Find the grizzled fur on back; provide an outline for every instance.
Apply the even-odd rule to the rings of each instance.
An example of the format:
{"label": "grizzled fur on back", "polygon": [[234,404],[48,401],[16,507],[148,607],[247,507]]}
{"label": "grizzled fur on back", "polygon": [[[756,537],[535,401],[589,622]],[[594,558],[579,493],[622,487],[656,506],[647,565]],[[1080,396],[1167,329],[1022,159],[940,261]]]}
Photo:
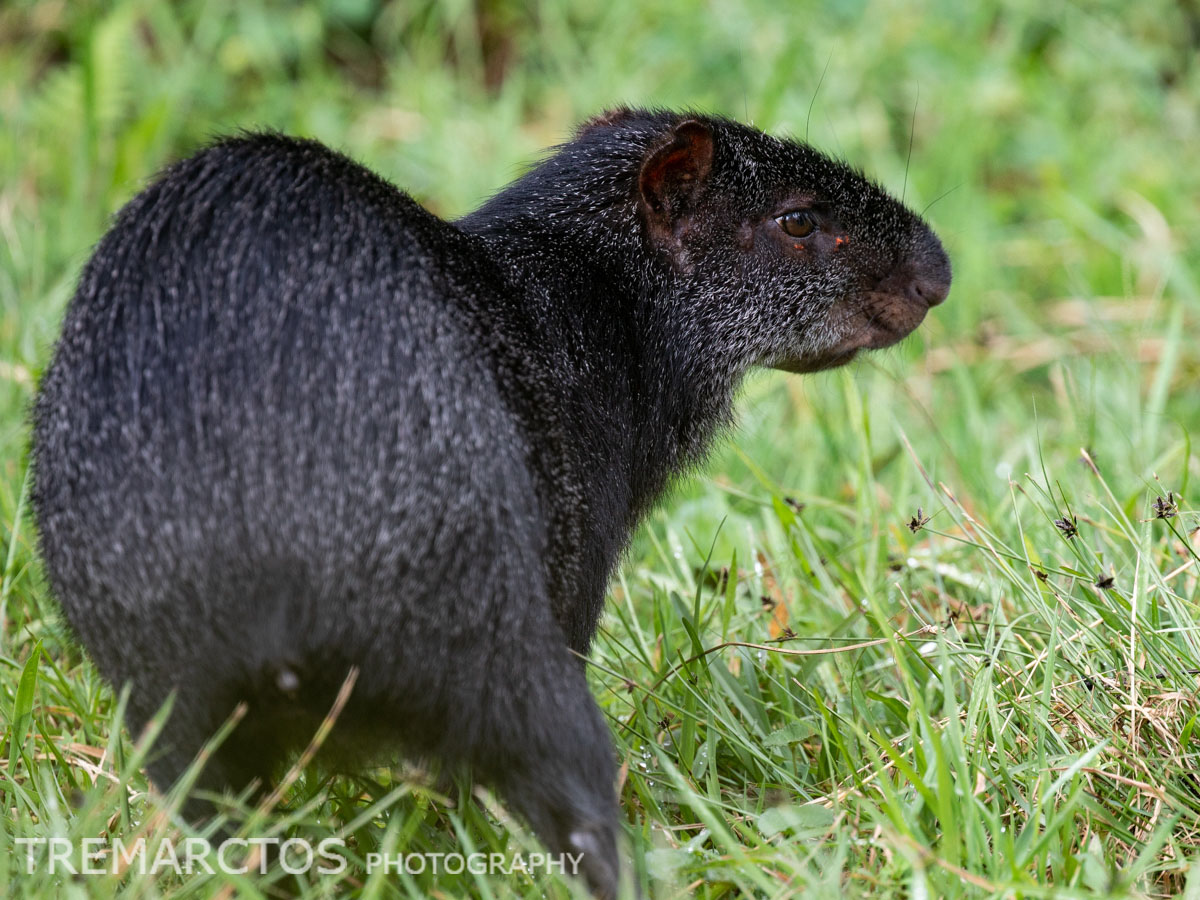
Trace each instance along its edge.
{"label": "grizzled fur on back", "polygon": [[217,790],[264,783],[311,734],[352,666],[361,674],[332,739],[343,760],[371,747],[465,763],[501,790],[555,851],[585,853],[583,873],[600,896],[617,888],[615,773],[607,731],[572,650],[586,653],[601,611],[607,579],[638,520],[727,423],[740,378],[754,365],[814,372],[903,338],[947,292],[951,273],[943,249],[923,221],[857,173],[811,149],[720,118],[621,109],[585,124],[573,139],[465,219],[445,223],[363,167],[316,143],[266,133],[227,139],[172,167],[120,212],[83,273],[35,406],[34,503],[47,572],[70,626],[110,682],[131,684],[130,725],[139,729],[172,693],[175,705],[150,776],[166,789],[239,701],[250,711],[205,769],[201,786]]}

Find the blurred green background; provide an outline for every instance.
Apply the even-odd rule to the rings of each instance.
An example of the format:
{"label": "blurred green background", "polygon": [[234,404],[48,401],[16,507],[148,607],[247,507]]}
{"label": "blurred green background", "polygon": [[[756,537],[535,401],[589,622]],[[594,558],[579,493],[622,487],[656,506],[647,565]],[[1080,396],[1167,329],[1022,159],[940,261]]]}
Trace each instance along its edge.
{"label": "blurred green background", "polygon": [[[662,895],[872,894],[876,896],[1166,896],[1183,889],[1196,851],[1196,681],[1187,672],[1199,666],[1196,513],[1187,493],[1200,468],[1190,437],[1200,420],[1200,2],[949,2],[641,0],[258,3],[227,0],[89,2],[6,0],[0,7],[0,539],[0,670],[10,755],[0,783],[18,835],[50,826],[91,835],[119,804],[99,788],[75,819],[61,818],[75,777],[57,755],[115,740],[110,696],[57,627],[24,511],[28,406],[79,270],[112,214],[160,168],[221,133],[262,126],[319,138],[371,166],[443,216],[461,215],[514,177],[587,116],[620,103],[700,108],[801,138],[862,168],[927,215],[955,263],[953,294],[910,341],[839,372],[798,379],[767,373],[751,379],[739,406],[742,431],[643,528],[616,583],[592,674],[627,766],[622,795],[638,878]],[[696,641],[770,640],[789,628],[799,635],[860,641],[935,622],[947,625],[938,640],[816,660],[725,654],[700,692],[666,674]],[[404,831],[413,846],[439,847],[450,826]],[[429,803],[401,808],[408,823],[458,815]],[[1179,517],[1157,521],[1149,503],[1169,491]],[[918,506],[933,515],[932,535],[903,528]],[[1051,520],[1078,514],[1081,539],[1066,538]],[[1113,671],[1129,673],[1105,695],[1095,679]],[[455,883],[450,893],[514,889]],[[1096,589],[1097,572],[1114,573],[1116,589]],[[1119,777],[1084,776],[1083,764]],[[58,890],[35,878],[29,893]],[[437,885],[405,884],[412,897]],[[1078,464],[1082,447],[1099,468]]]}
{"label": "blurred green background", "polygon": [[[767,2],[600,0],[520,3],[501,0],[390,3],[338,0],[312,4],[224,2],[9,2],[0,7],[0,324],[0,438],[11,484],[23,436],[20,414],[33,375],[44,362],[75,274],[110,215],[162,165],[233,129],[267,127],[321,138],[382,172],[441,215],[461,215],[508,181],[586,116],[619,103],[685,106],[728,114],[770,130],[799,136],[862,167],[928,214],[955,261],[955,294],[923,330],[944,369],[949,355],[967,353],[994,377],[1013,354],[1018,372],[1044,385],[1047,364],[1065,353],[1119,352],[1131,359],[1147,352],[1146,335],[1073,325],[1146,318],[1137,303],[1172,286],[1195,297],[1200,195],[1200,78],[1196,66],[1200,12],[1195,0],[1088,4],[1018,0],[1009,3]],[[1123,309],[1063,305],[1077,298],[1121,298]],[[981,401],[998,386],[991,376],[980,380]],[[999,353],[978,353],[994,337]],[[916,340],[903,355],[922,356]]]}

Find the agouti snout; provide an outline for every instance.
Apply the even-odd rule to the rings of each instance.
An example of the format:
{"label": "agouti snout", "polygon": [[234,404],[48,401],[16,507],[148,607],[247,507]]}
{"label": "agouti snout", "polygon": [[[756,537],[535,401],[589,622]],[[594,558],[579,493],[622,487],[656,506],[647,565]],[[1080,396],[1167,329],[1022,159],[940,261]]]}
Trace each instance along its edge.
{"label": "agouti snout", "polygon": [[48,577],[71,627],[108,681],[131,685],[129,724],[138,730],[174,691],[174,707],[149,774],[167,788],[240,701],[249,712],[205,768],[200,787],[218,790],[269,781],[321,721],[351,667],[360,675],[327,748],[339,765],[382,749],[467,765],[502,792],[556,852],[584,853],[581,871],[598,895],[613,895],[618,881],[614,763],[607,729],[572,650],[586,653],[601,611],[607,580],[634,527],[673,476],[698,460],[729,417],[740,378],[754,365],[813,372],[904,338],[949,291],[950,263],[925,222],[857,173],[811,149],[720,118],[621,109],[583,125],[574,139],[462,221],[443,222],[364,168],[316,143],[267,134],[225,140],[170,168],[121,212],[83,273],[35,406],[34,504]]}

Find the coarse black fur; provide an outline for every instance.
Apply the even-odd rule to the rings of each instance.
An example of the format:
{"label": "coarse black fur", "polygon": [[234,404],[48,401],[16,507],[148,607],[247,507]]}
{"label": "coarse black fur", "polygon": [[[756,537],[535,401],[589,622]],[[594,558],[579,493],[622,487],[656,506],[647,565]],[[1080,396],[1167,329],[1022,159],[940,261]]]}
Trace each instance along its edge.
{"label": "coarse black fur", "polygon": [[351,666],[361,673],[332,738],[338,752],[376,747],[468,765],[505,795],[556,852],[585,852],[584,874],[598,895],[612,895],[618,878],[612,744],[573,650],[586,653],[602,608],[606,582],[635,525],[675,475],[696,463],[726,424],[741,376],[754,365],[812,372],[903,338],[949,290],[949,261],[924,222],[859,174],[809,148],[721,118],[620,109],[583,125],[575,137],[467,218],[448,224],[363,167],[314,142],[261,133],[227,139],[172,167],[123,209],[84,270],[34,409],[34,504],[47,573],[70,626],[107,680],[132,686],[128,723],[137,731],[174,691],[175,705],[150,777],[168,788],[240,700],[250,711],[203,772],[201,787],[219,790],[269,780],[318,725]]}

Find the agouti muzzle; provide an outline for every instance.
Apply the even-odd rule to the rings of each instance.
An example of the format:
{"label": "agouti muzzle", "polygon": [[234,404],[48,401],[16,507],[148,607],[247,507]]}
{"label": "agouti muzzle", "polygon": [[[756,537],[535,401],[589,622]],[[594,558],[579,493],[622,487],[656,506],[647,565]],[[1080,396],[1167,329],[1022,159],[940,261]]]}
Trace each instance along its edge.
{"label": "agouti muzzle", "polygon": [[[35,405],[34,502],[47,574],[71,628],[109,682],[132,685],[128,722],[136,733],[174,691],[174,707],[149,775],[166,789],[240,701],[249,712],[202,772],[202,789],[242,788],[257,778],[265,786],[326,715],[351,666],[360,673],[326,750],[337,760],[389,751],[468,765],[525,815],[552,851],[585,854],[581,871],[597,895],[613,895],[619,878],[613,753],[605,722],[589,695],[581,659],[595,631],[609,575],[637,523],[675,475],[697,462],[728,420],[739,380],[754,365],[810,373],[902,339],[948,294],[951,265],[924,221],[852,169],[809,148],[721,118],[622,109],[587,122],[571,140],[475,212],[454,223],[437,219],[392,185],[323,145],[266,133],[224,140],[171,167],[121,211],[84,270]],[[201,818],[212,808],[193,800],[186,814]]]}

